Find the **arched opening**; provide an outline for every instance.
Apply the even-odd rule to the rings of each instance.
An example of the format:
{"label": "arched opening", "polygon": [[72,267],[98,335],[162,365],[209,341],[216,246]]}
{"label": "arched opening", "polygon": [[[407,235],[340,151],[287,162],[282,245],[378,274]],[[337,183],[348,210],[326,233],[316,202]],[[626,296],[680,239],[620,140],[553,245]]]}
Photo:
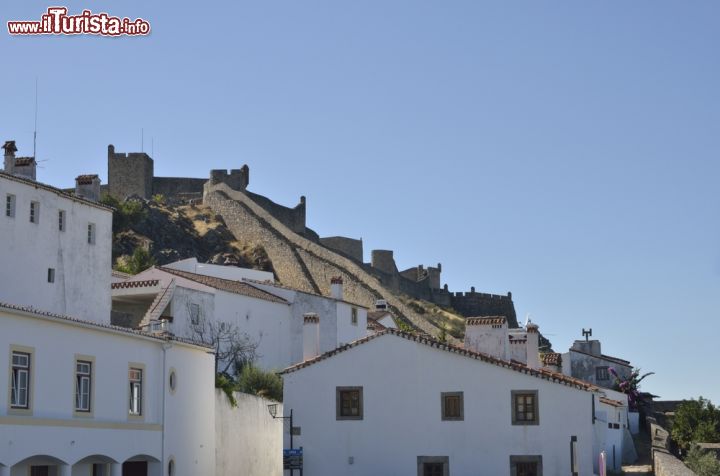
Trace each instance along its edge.
{"label": "arched opening", "polygon": [[31,476],[59,476],[60,472],[60,466],[64,466],[68,464],[61,459],[47,455],[33,455],[18,462],[11,467],[11,474],[19,474]]}
{"label": "arched opening", "polygon": [[93,476],[109,476],[111,469],[110,465],[119,463],[116,460],[108,456],[96,454],[83,458],[75,463],[73,466],[73,474],[79,474]]}
{"label": "arched opening", "polygon": [[162,465],[158,459],[149,455],[136,455],[123,462],[122,469],[122,476],[162,476]]}

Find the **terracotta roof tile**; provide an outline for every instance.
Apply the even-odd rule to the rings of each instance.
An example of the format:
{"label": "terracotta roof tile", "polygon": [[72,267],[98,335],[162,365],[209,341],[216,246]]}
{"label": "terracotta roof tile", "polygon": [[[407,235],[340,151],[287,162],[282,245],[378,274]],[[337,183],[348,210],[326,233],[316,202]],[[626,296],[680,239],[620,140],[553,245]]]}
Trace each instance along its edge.
{"label": "terracotta roof tile", "polygon": [[506,324],[506,316],[484,316],[482,317],[471,317],[466,319],[466,325],[502,325]]}
{"label": "terracotta roof tile", "polygon": [[606,404],[617,407],[621,407],[626,406],[623,402],[611,399],[604,397],[599,397],[599,401]]}
{"label": "terracotta roof tile", "polygon": [[290,304],[286,300],[251,285],[245,282],[230,280],[204,275],[183,271],[165,267],[158,267],[159,270],[199,283],[216,289],[267,301],[283,304]]}
{"label": "terracotta roof tile", "polygon": [[120,282],[112,283],[111,286],[112,289],[141,288],[139,287],[153,287],[159,284],[159,279],[153,279],[149,280],[134,281],[130,280]]}
{"label": "terracotta roof tile", "polygon": [[599,391],[599,387],[593,385],[578,379],[544,369],[533,369],[521,364],[503,360],[486,354],[469,350],[449,344],[444,344],[435,339],[408,333],[395,329],[386,329],[378,333],[370,335],[315,357],[289,367],[279,373],[286,374],[297,371],[332,357],[340,353],[361,345],[385,335],[390,335],[402,338],[445,351],[488,363],[514,371],[578,389],[588,391]]}
{"label": "terracotta roof tile", "polygon": [[367,318],[372,320],[376,320],[380,319],[386,315],[391,315],[393,314],[386,310],[377,310],[375,311],[368,311],[367,316]]}
{"label": "terracotta roof tile", "polygon": [[0,309],[5,309],[11,311],[18,311],[39,318],[44,318],[89,327],[93,327],[101,329],[133,335],[140,337],[155,339],[161,341],[167,341],[169,340],[213,350],[213,346],[166,334],[160,335],[150,333],[136,330],[129,328],[79,319],[73,317],[36,309],[32,307],[16,305],[0,301]]}
{"label": "terracotta roof tile", "polygon": [[360,304],[344,300],[337,300],[331,296],[327,296],[320,294],[312,292],[302,290],[283,285],[275,282],[268,281],[264,281],[256,280],[248,278],[243,278],[243,282],[248,283],[251,285],[256,284],[261,285],[265,285],[283,289],[289,290],[308,295],[322,297],[328,299],[332,299],[338,301],[357,307],[368,309],[368,307]]}
{"label": "terracotta roof tile", "polygon": [[88,205],[108,211],[113,211],[114,209],[103,204],[82,198],[58,188],[39,182],[27,178],[5,173],[4,171],[0,170],[0,177],[29,185],[35,188],[38,188],[55,193],[60,196]]}
{"label": "terracotta roof tile", "polygon": [[562,353],[546,353],[542,355],[542,361],[543,365],[549,365],[562,366]]}
{"label": "terracotta roof tile", "polygon": [[76,177],[76,180],[78,184],[91,184],[95,179],[99,179],[99,177],[96,173],[91,175],[80,175]]}

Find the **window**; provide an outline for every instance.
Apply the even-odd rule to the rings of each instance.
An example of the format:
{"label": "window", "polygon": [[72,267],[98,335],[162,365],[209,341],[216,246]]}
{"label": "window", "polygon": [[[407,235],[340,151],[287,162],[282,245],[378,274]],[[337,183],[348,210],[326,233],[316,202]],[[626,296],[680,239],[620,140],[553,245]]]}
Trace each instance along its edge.
{"label": "window", "polygon": [[542,455],[517,455],[519,456],[510,455],[510,476],[542,476]]}
{"label": "window", "polygon": [[11,408],[18,409],[30,409],[30,389],[31,353],[19,352],[12,351],[12,359]]}
{"label": "window", "polygon": [[88,232],[87,236],[87,240],[88,244],[94,245],[95,243],[95,224],[93,223],[89,223],[87,232]]}
{"label": "window", "polygon": [[55,269],[53,268],[48,268],[47,279],[48,283],[54,283],[55,279]]}
{"label": "window", "polygon": [[175,464],[174,459],[170,459],[170,460],[168,463],[168,476],[175,476]]}
{"label": "window", "polygon": [[190,315],[191,323],[195,325],[199,324],[200,312],[200,307],[199,305],[195,303],[191,303],[189,306],[189,311]]}
{"label": "window", "polygon": [[129,370],[129,414],[135,416],[141,416],[143,410],[142,406],[143,390],[143,370],[139,368],[135,368],[131,367]]}
{"label": "window", "polygon": [[35,224],[39,223],[39,210],[40,206],[39,202],[33,201],[32,201],[30,205],[30,217],[29,219],[31,223],[35,223]]}
{"label": "window", "polygon": [[336,420],[363,420],[363,391],[362,387],[336,387]]}
{"label": "window", "polygon": [[598,381],[602,381],[609,380],[609,374],[608,367],[596,367],[596,378]]}
{"label": "window", "polygon": [[464,411],[463,392],[443,392],[441,395],[441,419],[444,421],[462,421],[464,418]]}
{"label": "window", "polygon": [[76,361],[75,378],[75,411],[89,413],[91,410],[91,398],[92,366],[92,362],[88,361],[78,360]]}
{"label": "window", "polygon": [[351,310],[351,324],[354,325],[358,325],[358,310],[356,307],[352,307]]}
{"label": "window", "polygon": [[170,371],[169,379],[169,383],[170,393],[173,394],[175,393],[177,386],[177,377],[176,372],[174,368],[171,368]]}
{"label": "window", "polygon": [[66,212],[63,210],[59,210],[58,215],[58,227],[59,231],[64,232],[66,227]]}
{"label": "window", "polygon": [[50,474],[50,467],[48,466],[31,466],[30,469],[30,476],[49,476]]}
{"label": "window", "polygon": [[417,465],[418,469],[417,472],[418,476],[448,476],[449,472],[449,457],[445,456],[417,456]]}
{"label": "window", "polygon": [[577,456],[577,436],[571,436],[570,451],[570,456],[571,472],[572,476],[578,476],[579,472],[579,466]]}
{"label": "window", "polygon": [[11,194],[7,194],[6,197],[6,216],[9,217],[15,217],[15,207],[16,199],[15,195]]}
{"label": "window", "polygon": [[538,390],[521,390],[519,391],[511,391],[512,409],[512,425],[539,425],[539,417],[538,412],[539,408],[538,399]]}

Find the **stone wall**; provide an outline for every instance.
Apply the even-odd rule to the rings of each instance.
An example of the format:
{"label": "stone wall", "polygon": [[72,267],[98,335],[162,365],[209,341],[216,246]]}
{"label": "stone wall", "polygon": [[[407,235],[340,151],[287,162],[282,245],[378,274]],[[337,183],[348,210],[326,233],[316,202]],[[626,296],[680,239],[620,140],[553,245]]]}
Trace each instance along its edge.
{"label": "stone wall", "polygon": [[463,292],[450,293],[451,307],[465,317],[486,316],[493,316],[491,315],[504,316],[507,318],[509,327],[518,327],[518,323],[512,299],[512,294],[500,295],[475,292],[473,287],[470,292],[462,293]]}
{"label": "stone wall", "polygon": [[245,194],[231,189],[225,184],[216,184],[206,183],[203,202],[223,217],[228,227],[239,240],[263,243],[282,283],[303,290],[328,295],[330,280],[334,275],[343,277],[345,284],[344,289],[346,300],[369,307],[373,307],[376,299],[386,299],[392,311],[402,320],[408,321],[421,330],[433,335],[438,334],[438,329],[401,301],[400,297],[382,285],[378,279],[367,271],[362,264],[333,252],[321,245],[305,238],[293,231]]}
{"label": "stone wall", "polygon": [[[248,476],[281,476],[283,472],[282,457],[284,419],[273,419],[268,410],[268,404],[275,404],[275,402],[252,395],[236,392],[237,407],[232,407],[227,396],[220,390],[216,388],[215,411],[216,471],[216,476],[235,476],[240,474]],[[277,404],[277,415],[283,415],[283,404]]]}
{"label": "stone wall", "polygon": [[185,178],[163,177],[154,177],[152,183],[152,195],[160,194],[170,201],[180,201],[194,199],[201,199],[203,191],[203,186],[206,180],[201,178]]}
{"label": "stone wall", "polygon": [[306,221],[306,201],[304,196],[300,198],[300,203],[293,208],[284,207],[261,195],[246,191],[246,194],[256,203],[294,232],[302,235],[305,233]]}
{"label": "stone wall", "polygon": [[668,430],[659,424],[656,416],[646,416],[646,424],[651,440],[652,449],[653,467],[655,476],[696,476],[694,472],[685,466],[683,462],[672,454],[673,446]]}
{"label": "stone wall", "polygon": [[149,198],[152,194],[152,182],[154,174],[154,168],[153,161],[146,153],[115,153],[114,145],[108,145],[108,190],[111,195],[121,200],[132,195],[137,195],[144,198]]}
{"label": "stone wall", "polygon": [[363,246],[362,239],[355,239],[339,236],[329,237],[320,238],[320,244],[336,252],[353,259],[361,263],[363,262]]}

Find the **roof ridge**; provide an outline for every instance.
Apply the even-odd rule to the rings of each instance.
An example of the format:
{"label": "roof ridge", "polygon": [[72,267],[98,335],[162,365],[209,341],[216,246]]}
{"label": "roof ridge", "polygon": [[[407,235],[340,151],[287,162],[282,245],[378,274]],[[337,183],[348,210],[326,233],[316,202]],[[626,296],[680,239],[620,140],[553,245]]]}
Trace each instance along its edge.
{"label": "roof ridge", "polygon": [[165,341],[169,340],[204,348],[213,349],[213,346],[181,337],[164,335],[162,336],[143,331],[136,330],[128,327],[124,327],[111,324],[107,324],[81,319],[75,317],[38,309],[32,307],[8,303],[0,301],[0,309],[7,309],[31,314],[38,317],[50,318],[71,323],[84,325],[112,331],[116,331],[140,337],[152,338],[161,341]]}
{"label": "roof ridge", "polygon": [[[157,266],[156,269],[211,287],[225,291],[250,297],[283,304],[290,304],[287,300],[261,289],[259,289],[245,282],[201,274],[161,266]],[[248,288],[260,295],[253,295],[249,292],[240,292],[240,289],[233,290],[228,287],[222,288],[212,285],[211,281],[217,281],[221,284],[226,284],[239,287],[243,289]]]}
{"label": "roof ridge", "polygon": [[41,182],[26,178],[10,174],[0,170],[0,177],[4,177],[18,182],[27,184],[37,188],[41,188],[48,191],[53,192],[66,198],[73,200],[92,206],[113,212],[115,209],[104,204],[86,199],[65,191],[65,190]]}
{"label": "roof ridge", "polygon": [[479,360],[512,370],[556,383],[574,387],[581,390],[590,391],[598,391],[598,387],[578,379],[545,369],[532,369],[524,365],[500,359],[484,353],[469,350],[451,344],[443,343],[437,340],[391,328],[388,328],[377,333],[364,337],[315,357],[288,367],[279,373],[285,374],[297,371],[331,357],[339,353],[386,335],[393,335],[449,352],[458,354]]}

